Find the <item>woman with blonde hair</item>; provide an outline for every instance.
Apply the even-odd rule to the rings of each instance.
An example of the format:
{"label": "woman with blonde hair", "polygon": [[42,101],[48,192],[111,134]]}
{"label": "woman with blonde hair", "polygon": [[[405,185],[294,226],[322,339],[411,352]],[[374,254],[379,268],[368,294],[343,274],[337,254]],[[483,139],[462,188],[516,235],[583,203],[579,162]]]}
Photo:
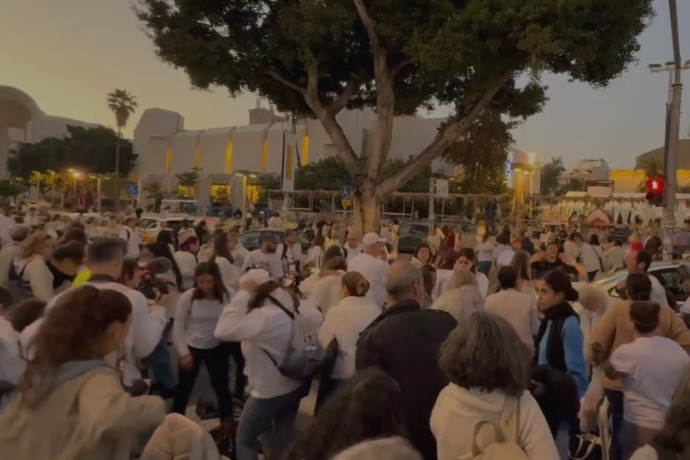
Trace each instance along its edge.
{"label": "woman with blonde hair", "polygon": [[353,376],[355,372],[355,357],[357,341],[362,331],[378,317],[381,311],[377,304],[366,295],[369,290],[369,282],[358,272],[349,272],[341,277],[341,299],[339,303],[328,310],[318,335],[319,343],[326,349],[334,338],[338,343],[338,354],[331,378],[336,381],[335,387],[339,387]]}
{"label": "woman with blonde hair", "polygon": [[116,291],[86,285],[64,293],[48,314],[33,343],[35,353],[33,360],[29,362],[18,394],[7,406],[0,417],[0,451],[6,459],[53,460],[57,458],[72,459],[94,459],[129,460],[131,453],[131,440],[160,424],[165,416],[164,401],[158,397],[150,396],[131,397],[125,390],[118,373],[111,365],[111,357],[122,349],[132,322],[132,305],[125,295]]}
{"label": "woman with blonde hair", "polygon": [[18,301],[32,297],[48,303],[54,296],[53,282],[54,278],[47,264],[53,254],[53,239],[43,230],[32,232],[21,245],[16,259],[10,268],[9,281],[9,289]]}
{"label": "woman with blonde hair", "polygon": [[[479,450],[498,440],[489,438],[491,424],[502,433],[507,441],[517,444],[530,460],[551,460],[560,458],[548,425],[536,401],[527,389],[530,382],[531,357],[528,349],[508,322],[499,316],[482,312],[475,312],[452,332],[441,348],[439,363],[441,369],[451,382],[440,392],[431,415],[430,426],[436,439],[439,460],[451,460],[476,457],[475,447]],[[467,429],[457,430],[458,425]],[[487,421],[489,426],[481,427]]]}

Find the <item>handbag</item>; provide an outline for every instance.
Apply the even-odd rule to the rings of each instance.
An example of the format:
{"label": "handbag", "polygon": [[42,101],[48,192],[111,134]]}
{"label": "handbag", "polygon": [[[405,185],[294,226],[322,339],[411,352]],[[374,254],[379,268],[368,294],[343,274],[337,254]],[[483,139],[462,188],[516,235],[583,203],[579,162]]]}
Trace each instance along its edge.
{"label": "handbag", "polygon": [[587,434],[583,433],[575,436],[571,439],[568,458],[571,460],[603,460],[602,440],[600,436],[593,434]]}

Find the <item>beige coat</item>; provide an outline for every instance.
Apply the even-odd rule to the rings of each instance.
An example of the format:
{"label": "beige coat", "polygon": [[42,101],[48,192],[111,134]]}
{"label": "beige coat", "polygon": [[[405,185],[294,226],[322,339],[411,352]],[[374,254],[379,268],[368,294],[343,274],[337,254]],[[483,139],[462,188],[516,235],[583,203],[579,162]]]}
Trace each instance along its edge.
{"label": "beige coat", "polygon": [[31,459],[36,460],[129,460],[133,440],[143,432],[159,425],[165,416],[163,400],[153,396],[131,397],[123,388],[116,372],[108,367],[99,367],[60,384],[36,407],[30,408],[23,404],[21,397],[15,397],[0,416],[0,459],[5,460]]}
{"label": "beige coat", "polygon": [[140,457],[140,460],[219,460],[220,456],[214,441],[209,433],[202,428],[199,424],[179,414],[169,414],[155,432],[147,444],[145,449]]}

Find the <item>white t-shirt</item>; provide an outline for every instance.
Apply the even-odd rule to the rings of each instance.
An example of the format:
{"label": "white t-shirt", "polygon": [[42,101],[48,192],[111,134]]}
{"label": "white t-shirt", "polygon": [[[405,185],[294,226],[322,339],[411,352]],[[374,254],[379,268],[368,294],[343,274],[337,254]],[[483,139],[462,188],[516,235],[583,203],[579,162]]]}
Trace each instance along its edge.
{"label": "white t-shirt", "polygon": [[488,261],[491,262],[493,261],[493,254],[495,247],[490,241],[486,241],[477,245],[476,250],[477,256],[477,260],[480,262]]}
{"label": "white t-shirt", "polygon": [[619,372],[627,375],[621,379],[624,393],[624,419],[633,424],[646,428],[657,430],[661,429],[663,425],[665,414],[669,406],[674,392],[686,367],[690,362],[690,358],[680,345],[668,338],[655,336],[656,337],[640,337],[631,343],[622,345],[613,352],[610,359],[611,365]]}
{"label": "white t-shirt", "polygon": [[352,259],[348,264],[348,271],[356,271],[363,275],[365,279],[369,282],[370,286],[367,296],[373,300],[382,309],[387,296],[384,284],[384,280],[388,272],[390,265],[382,260],[365,253],[361,253]]}
{"label": "white t-shirt", "polygon": [[668,301],[666,296],[666,292],[664,288],[658,279],[653,275],[648,275],[651,283],[650,301],[657,303],[662,307],[669,307]]}
{"label": "white t-shirt", "polygon": [[487,277],[483,273],[479,272],[475,272],[475,276],[477,283],[477,285],[481,294],[484,299],[487,297],[489,285],[489,281]]}
{"label": "white t-shirt", "polygon": [[282,278],[284,275],[282,266],[281,255],[277,250],[275,253],[264,253],[260,248],[249,253],[245,260],[242,268],[242,272],[246,272],[247,268],[258,268],[266,270],[272,278]]}
{"label": "white t-shirt", "polygon": [[127,242],[127,256],[135,258],[139,256],[140,252],[141,238],[137,230],[123,225],[119,233],[119,237]]}

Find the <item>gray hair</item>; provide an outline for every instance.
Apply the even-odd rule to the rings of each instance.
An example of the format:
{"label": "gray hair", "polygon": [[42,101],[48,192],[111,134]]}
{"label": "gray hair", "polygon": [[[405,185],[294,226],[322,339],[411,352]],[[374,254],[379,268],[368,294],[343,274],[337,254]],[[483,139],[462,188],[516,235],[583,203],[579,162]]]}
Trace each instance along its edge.
{"label": "gray hair", "polygon": [[460,288],[467,285],[474,286],[478,286],[476,275],[472,272],[460,270],[456,270],[452,275],[446,288],[447,290],[455,288]]}
{"label": "gray hair", "polygon": [[462,287],[448,290],[437,299],[431,307],[433,309],[447,312],[453,316],[458,323],[463,323],[472,313],[484,310],[484,300],[477,286],[473,285],[464,285]]}
{"label": "gray hair", "polygon": [[349,448],[334,457],[333,460],[422,460],[422,457],[405,439],[398,437],[365,441]]}
{"label": "gray hair", "polygon": [[412,288],[415,283],[423,284],[423,277],[420,269],[408,262],[395,262],[391,267],[385,280],[385,288],[390,298],[394,301],[407,300]]}
{"label": "gray hair", "polygon": [[484,312],[474,312],[452,331],[442,346],[439,361],[439,367],[452,383],[467,389],[478,389],[488,392],[500,390],[511,396],[520,396],[529,384],[531,365],[530,353],[526,345],[521,341],[512,325],[502,317]]}

